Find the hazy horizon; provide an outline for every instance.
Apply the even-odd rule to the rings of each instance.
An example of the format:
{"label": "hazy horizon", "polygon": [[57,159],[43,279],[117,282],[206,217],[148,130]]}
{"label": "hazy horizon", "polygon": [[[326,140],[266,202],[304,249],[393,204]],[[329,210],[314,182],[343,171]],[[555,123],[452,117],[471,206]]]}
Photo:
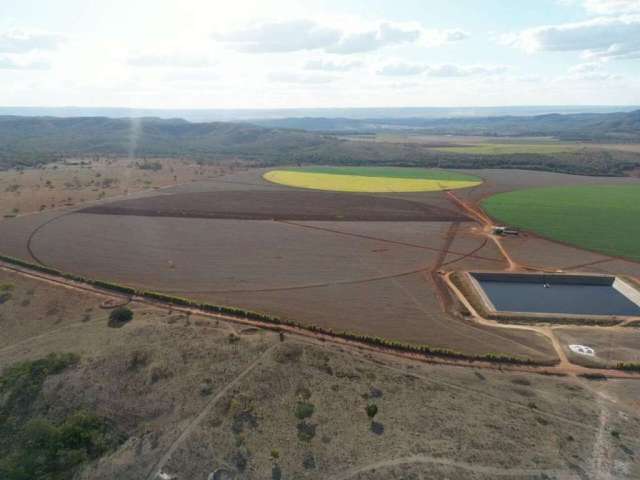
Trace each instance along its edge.
{"label": "hazy horizon", "polygon": [[166,119],[178,118],[193,122],[220,121],[242,121],[307,117],[312,118],[378,119],[391,118],[429,118],[433,119],[444,118],[511,116],[530,116],[552,114],[606,113],[627,112],[640,109],[640,105],[547,105],[499,106],[481,107],[473,106],[451,107],[373,107],[339,108],[332,107],[314,108],[239,108],[213,109],[209,108],[189,109],[179,109],[147,108],[141,109],[122,107],[83,107],[71,106],[49,107],[44,106],[24,107],[0,106],[0,115],[65,117],[87,117],[100,116],[112,118],[145,117],[154,117]]}

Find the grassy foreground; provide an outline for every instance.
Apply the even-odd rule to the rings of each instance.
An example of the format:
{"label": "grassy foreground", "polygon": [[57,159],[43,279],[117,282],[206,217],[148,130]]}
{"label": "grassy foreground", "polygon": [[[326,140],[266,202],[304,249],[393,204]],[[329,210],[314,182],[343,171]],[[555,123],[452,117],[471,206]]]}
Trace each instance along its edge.
{"label": "grassy foreground", "polygon": [[536,232],[547,237],[611,255],[628,257],[634,260],[640,261],[640,203],[640,185],[622,185],[620,186],[586,186],[541,188],[529,189],[495,195],[484,201],[482,205],[487,213],[501,222]]}
{"label": "grassy foreground", "polygon": [[311,167],[307,168],[288,168],[271,171],[264,175],[265,179],[272,182],[294,187],[334,191],[361,192],[392,192],[435,191],[462,188],[478,185],[482,181],[477,177],[444,170],[434,169],[391,167]]}

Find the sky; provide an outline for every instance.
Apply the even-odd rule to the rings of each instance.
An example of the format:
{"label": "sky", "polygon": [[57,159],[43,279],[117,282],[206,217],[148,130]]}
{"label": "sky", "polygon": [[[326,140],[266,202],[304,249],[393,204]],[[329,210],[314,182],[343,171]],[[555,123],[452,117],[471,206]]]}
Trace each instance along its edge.
{"label": "sky", "polygon": [[566,105],[640,105],[640,0],[297,0],[0,0],[0,105],[160,108],[269,108]]}

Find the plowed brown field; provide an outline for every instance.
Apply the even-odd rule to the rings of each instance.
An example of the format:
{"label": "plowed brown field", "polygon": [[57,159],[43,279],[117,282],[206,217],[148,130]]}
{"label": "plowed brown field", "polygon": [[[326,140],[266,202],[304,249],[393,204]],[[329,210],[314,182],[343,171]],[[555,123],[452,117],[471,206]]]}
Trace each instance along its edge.
{"label": "plowed brown field", "polygon": [[[90,208],[38,214],[3,221],[0,252],[32,260],[70,272],[207,301],[258,310],[301,322],[478,354],[497,352],[542,360],[551,360],[556,356],[548,339],[532,332],[500,329],[477,324],[459,315],[460,307],[437,282],[439,269],[505,269],[506,263],[498,248],[482,232],[483,226],[473,221],[443,193],[424,193],[371,195],[300,191],[268,184],[261,179],[261,169],[181,186],[136,198],[102,203]],[[621,262],[525,235],[503,242],[519,261],[556,268],[598,261],[589,270],[614,266]],[[485,183],[462,194],[471,203],[493,192],[543,184],[590,183],[591,178],[531,172],[480,170]],[[638,270],[625,263],[625,270],[632,273]],[[605,180],[614,183],[628,180]]]}

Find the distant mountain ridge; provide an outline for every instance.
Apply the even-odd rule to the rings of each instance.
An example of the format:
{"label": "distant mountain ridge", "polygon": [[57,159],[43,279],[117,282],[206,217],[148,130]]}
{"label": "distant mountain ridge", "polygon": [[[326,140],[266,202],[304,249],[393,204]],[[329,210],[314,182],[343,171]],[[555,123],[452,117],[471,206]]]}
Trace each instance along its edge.
{"label": "distant mountain ridge", "polygon": [[[181,119],[84,117],[59,118],[52,117],[0,116],[0,169],[37,166],[63,159],[96,156],[127,157],[131,158],[158,157],[184,158],[211,163],[224,159],[240,159],[260,166],[310,164],[339,165],[384,165],[453,168],[514,168],[594,175],[621,175],[640,169],[640,155],[636,153],[595,149],[551,154],[535,153],[480,155],[471,153],[438,151],[430,144],[351,141],[323,132],[329,124],[340,134],[341,119],[327,120],[313,119],[313,123],[320,131],[280,128],[276,126],[218,122],[194,123]],[[493,117],[478,119],[386,119],[380,128],[410,129],[431,133],[547,135],[595,140],[638,141],[640,111],[616,114],[550,115],[531,117]],[[289,120],[276,125],[291,127],[294,123]],[[361,121],[349,119],[348,124],[357,127]]]}
{"label": "distant mountain ridge", "polygon": [[640,109],[629,112],[562,114],[548,114],[533,116],[500,116],[473,118],[441,118],[437,119],[419,118],[381,118],[359,119],[335,118],[291,118],[255,121],[251,122],[257,125],[275,128],[285,128],[327,132],[370,132],[400,130],[418,130],[425,133],[463,135],[508,136],[550,136],[568,140],[605,140],[640,141]]}
{"label": "distant mountain ridge", "polygon": [[404,107],[322,108],[228,109],[169,109],[110,107],[14,107],[0,106],[0,115],[30,116],[77,117],[102,117],[113,118],[136,117],[153,117],[165,119],[180,118],[193,122],[211,122],[218,121],[231,122],[295,118],[335,118],[361,120],[365,119],[410,118],[421,118],[425,119],[509,116],[529,116],[549,114],[606,113],[625,112],[640,109],[640,105],[636,106],[620,106],[592,105],[572,106],[552,105],[550,106],[510,106],[478,107]]}

